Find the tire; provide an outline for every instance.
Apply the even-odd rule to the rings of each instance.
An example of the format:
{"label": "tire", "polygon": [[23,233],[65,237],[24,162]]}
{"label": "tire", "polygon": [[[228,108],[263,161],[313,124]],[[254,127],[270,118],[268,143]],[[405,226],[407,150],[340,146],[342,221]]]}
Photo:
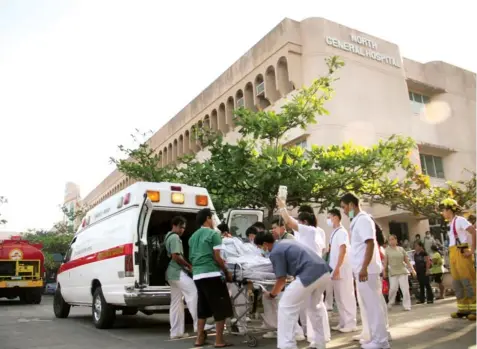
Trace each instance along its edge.
{"label": "tire", "polygon": [[53,303],[54,313],[56,318],[67,318],[69,315],[71,308],[71,306],[67,303],[65,301],[62,296],[60,286],[58,286],[55,292],[54,297]]}
{"label": "tire", "polygon": [[112,327],[115,321],[116,315],[116,311],[115,307],[107,303],[103,295],[101,287],[97,287],[94,292],[92,305],[92,309],[93,323],[97,329],[107,329]]}
{"label": "tire", "polygon": [[124,308],[122,311],[122,315],[125,316],[133,316],[137,314],[138,313],[138,309],[136,308]]}
{"label": "tire", "polygon": [[40,304],[42,300],[42,288],[38,288],[31,291],[31,298],[32,304]]}

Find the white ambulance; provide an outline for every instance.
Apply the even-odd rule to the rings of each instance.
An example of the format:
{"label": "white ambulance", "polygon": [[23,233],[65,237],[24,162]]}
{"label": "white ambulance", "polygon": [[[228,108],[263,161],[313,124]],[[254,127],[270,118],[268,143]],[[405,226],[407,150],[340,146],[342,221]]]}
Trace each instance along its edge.
{"label": "white ambulance", "polygon": [[[149,315],[170,310],[170,287],[163,281],[158,281],[156,272],[159,250],[166,234],[170,231],[172,217],[179,215],[187,219],[187,226],[183,239],[185,257],[188,258],[188,238],[197,229],[196,214],[200,209],[209,208],[214,212],[214,207],[206,189],[179,184],[138,182],[116,194],[89,211],[83,219],[58,272],[58,283],[54,299],[54,313],[57,318],[67,318],[72,306],[92,306],[93,323],[98,328],[109,328],[113,326],[116,316],[116,311],[122,311],[123,315],[134,315],[139,311]],[[246,225],[263,219],[263,212],[255,210],[231,210],[228,215],[228,223],[238,225],[240,231],[246,229]],[[218,219],[214,213],[214,218],[218,224]]]}

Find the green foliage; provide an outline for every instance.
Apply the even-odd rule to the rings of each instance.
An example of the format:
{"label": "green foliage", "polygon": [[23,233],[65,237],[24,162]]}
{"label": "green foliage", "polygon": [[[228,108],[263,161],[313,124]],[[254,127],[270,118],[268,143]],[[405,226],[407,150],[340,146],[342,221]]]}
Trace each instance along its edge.
{"label": "green foliage", "polygon": [[314,203],[322,210],[338,205],[339,198],[345,191],[353,191],[368,201],[392,206],[430,217],[436,214],[436,205],[440,202],[439,198],[452,192],[462,205],[475,202],[475,173],[473,182],[451,183],[445,188],[432,187],[428,176],[423,175],[416,164],[411,161],[410,156],[417,147],[411,138],[393,136],[370,147],[364,147],[348,143],[340,145],[324,146],[313,145],[310,151],[296,146],[285,146],[287,134],[294,129],[304,129],[317,122],[316,117],[329,114],[324,104],[334,96],[333,84],[337,80],[336,73],[345,65],[337,56],[326,59],[328,70],[326,75],[317,79],[310,85],[292,93],[291,99],[284,104],[279,111],[269,110],[252,111],[244,108],[235,110],[234,123],[242,137],[235,145],[225,142],[222,136],[204,127],[194,129],[191,137],[210,153],[206,161],[199,161],[193,156],[183,156],[180,165],[159,166],[160,158],[144,141],[135,149],[118,146],[128,160],[112,160],[120,171],[131,178],[147,181],[173,181],[207,188],[219,213],[236,207],[265,208],[271,217],[275,208],[275,198],[279,185],[286,185],[288,189],[288,200],[291,205],[296,206],[307,203]]}
{"label": "green foliage", "polygon": [[161,156],[153,149],[149,145],[145,140],[149,133],[143,133],[136,129],[136,134],[131,135],[135,144],[137,145],[137,148],[129,148],[122,145],[118,146],[119,150],[124,154],[124,159],[122,159],[111,157],[110,162],[114,163],[119,171],[126,174],[129,178],[151,182],[174,181],[175,177],[170,167],[161,167]]}
{"label": "green foliage", "polygon": [[[75,232],[74,225],[68,222],[59,222],[54,225],[53,230],[47,231],[39,230],[41,231],[32,230],[28,231],[22,235],[22,238],[33,243],[41,243],[43,246],[42,250],[45,257],[45,267],[49,270],[54,270],[58,267],[60,263],[54,261],[53,256],[55,254],[65,255],[74,236]],[[84,217],[88,209],[87,207],[78,207],[71,213],[65,205],[61,207],[62,212],[66,215],[70,222],[74,222],[79,218]]]}
{"label": "green foliage", "polygon": [[[8,202],[6,198],[7,197],[1,196],[0,197],[0,207],[3,203],[4,204]],[[1,212],[0,214],[0,225],[2,225],[6,223],[7,222],[6,220],[1,218]]]}
{"label": "green foliage", "polygon": [[35,231],[33,230],[23,234],[22,238],[29,241],[33,243],[41,243],[43,246],[42,250],[45,256],[45,267],[50,270],[55,269],[58,265],[58,263],[55,263],[53,259],[53,254],[59,254],[63,255],[67,252],[69,245],[73,238],[74,234],[73,232],[43,231]]}

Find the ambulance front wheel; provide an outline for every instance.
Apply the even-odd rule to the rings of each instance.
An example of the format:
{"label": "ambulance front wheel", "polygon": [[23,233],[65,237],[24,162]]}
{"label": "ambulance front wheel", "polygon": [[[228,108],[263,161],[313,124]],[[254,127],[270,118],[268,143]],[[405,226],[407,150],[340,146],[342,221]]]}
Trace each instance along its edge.
{"label": "ambulance front wheel", "polygon": [[96,328],[101,329],[107,329],[112,327],[115,321],[116,315],[116,311],[115,307],[107,303],[103,295],[101,287],[97,287],[94,292],[93,299],[92,310],[93,322]]}
{"label": "ambulance front wheel", "polygon": [[61,287],[58,285],[54,295],[53,305],[54,307],[54,313],[57,318],[67,318],[70,312],[71,306],[67,303],[65,301],[62,296],[61,291]]}

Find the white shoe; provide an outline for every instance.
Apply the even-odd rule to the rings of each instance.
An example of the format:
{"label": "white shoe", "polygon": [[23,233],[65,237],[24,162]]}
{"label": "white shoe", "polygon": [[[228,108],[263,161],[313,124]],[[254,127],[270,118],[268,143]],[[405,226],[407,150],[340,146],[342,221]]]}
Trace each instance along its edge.
{"label": "white shoe", "polygon": [[355,341],[360,341],[362,339],[361,334],[357,335],[355,335],[351,338]]}
{"label": "white shoe", "polygon": [[183,333],[185,334],[175,336],[171,336],[170,339],[172,340],[176,340],[186,338],[190,336],[188,333]]}
{"label": "white shoe", "polygon": [[276,331],[270,331],[272,332],[268,332],[263,335],[263,338],[266,339],[275,339],[277,338],[277,334]]}
{"label": "white shoe", "polygon": [[347,333],[354,332],[358,331],[358,328],[356,327],[352,328],[340,328],[339,331],[343,333]]}
{"label": "white shoe", "polygon": [[362,349],[390,349],[390,347],[389,343],[379,344],[377,344],[373,342],[369,342],[365,344],[360,345]]}
{"label": "white shoe", "polygon": [[251,318],[250,317],[246,317],[246,322],[251,322]]}
{"label": "white shoe", "polygon": [[411,308],[404,308],[404,311],[411,311]]}
{"label": "white shoe", "polygon": [[302,334],[298,335],[297,336],[296,334],[295,339],[297,342],[304,341],[306,340],[306,337]]}
{"label": "white shoe", "polygon": [[204,331],[216,330],[214,329],[216,328],[215,324],[206,324],[204,327]]}
{"label": "white shoe", "polygon": [[331,330],[335,331],[339,331],[341,329],[340,325],[336,325],[336,326],[331,327]]}

